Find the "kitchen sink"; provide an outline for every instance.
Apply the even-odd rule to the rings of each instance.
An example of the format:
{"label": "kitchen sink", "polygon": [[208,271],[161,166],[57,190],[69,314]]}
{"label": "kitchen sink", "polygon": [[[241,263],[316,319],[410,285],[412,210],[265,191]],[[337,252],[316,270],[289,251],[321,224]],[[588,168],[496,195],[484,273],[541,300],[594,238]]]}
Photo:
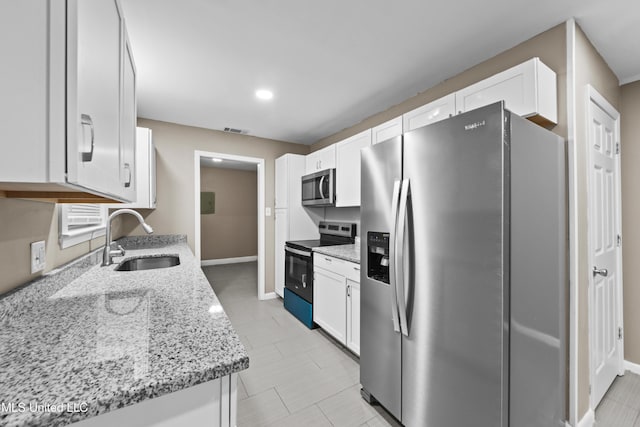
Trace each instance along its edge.
{"label": "kitchen sink", "polygon": [[147,256],[132,258],[126,260],[122,262],[116,267],[115,271],[134,271],[156,269],[165,268],[175,266],[180,264],[180,258],[176,255],[166,255],[162,256]]}

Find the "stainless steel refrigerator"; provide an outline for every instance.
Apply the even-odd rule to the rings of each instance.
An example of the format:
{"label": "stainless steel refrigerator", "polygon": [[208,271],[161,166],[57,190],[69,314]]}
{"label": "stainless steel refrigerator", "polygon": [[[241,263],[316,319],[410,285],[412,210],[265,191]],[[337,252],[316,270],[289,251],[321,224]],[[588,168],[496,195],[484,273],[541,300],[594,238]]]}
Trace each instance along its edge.
{"label": "stainless steel refrigerator", "polygon": [[567,247],[567,212],[564,141],[560,137],[510,112],[499,102],[422,128],[362,150],[362,195],[361,346],[360,369],[363,398],[378,402],[407,427],[544,427],[565,425],[565,307]]}

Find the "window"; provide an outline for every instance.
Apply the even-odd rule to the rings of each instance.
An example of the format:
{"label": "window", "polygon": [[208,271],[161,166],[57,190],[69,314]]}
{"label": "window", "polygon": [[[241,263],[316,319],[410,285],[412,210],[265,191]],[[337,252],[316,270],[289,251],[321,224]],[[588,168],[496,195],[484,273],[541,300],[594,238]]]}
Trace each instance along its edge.
{"label": "window", "polygon": [[62,249],[87,241],[105,234],[108,211],[106,205],[96,204],[61,204],[59,207],[59,242]]}

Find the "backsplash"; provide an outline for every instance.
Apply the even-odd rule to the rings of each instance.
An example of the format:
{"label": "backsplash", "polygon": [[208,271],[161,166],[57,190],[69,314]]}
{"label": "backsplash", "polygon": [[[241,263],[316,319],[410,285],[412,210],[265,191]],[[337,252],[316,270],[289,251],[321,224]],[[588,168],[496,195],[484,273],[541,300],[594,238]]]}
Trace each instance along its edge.
{"label": "backsplash", "polygon": [[[61,250],[58,242],[58,212],[57,205],[53,203],[4,198],[0,198],[0,295],[5,293],[41,275],[82,256],[104,245],[104,236]],[[30,268],[30,243],[41,240],[45,240],[46,256],[46,265],[44,271],[32,275]],[[113,236],[116,238],[122,236],[119,218],[115,218],[113,225]]]}

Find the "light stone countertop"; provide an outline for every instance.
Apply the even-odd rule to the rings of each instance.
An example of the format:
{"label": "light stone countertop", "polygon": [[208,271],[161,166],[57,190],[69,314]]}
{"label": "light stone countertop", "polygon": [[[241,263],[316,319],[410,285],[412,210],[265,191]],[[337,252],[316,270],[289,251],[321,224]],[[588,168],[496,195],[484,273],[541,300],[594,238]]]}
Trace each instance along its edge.
{"label": "light stone countertop", "polygon": [[[0,404],[0,426],[61,426],[234,373],[249,368],[249,357],[183,236],[146,236],[126,238],[118,241],[126,250],[125,258],[115,258],[112,266],[100,267],[101,251],[94,252],[0,298]],[[162,269],[128,272],[114,271],[119,261],[137,256],[175,254],[180,257],[180,265]],[[84,406],[62,408],[66,411],[60,413],[41,407],[33,413],[28,405],[80,405]]]}
{"label": "light stone countertop", "polygon": [[360,264],[360,244],[348,244],[346,245],[325,246],[313,248],[313,251],[322,254],[330,256],[352,262]]}

